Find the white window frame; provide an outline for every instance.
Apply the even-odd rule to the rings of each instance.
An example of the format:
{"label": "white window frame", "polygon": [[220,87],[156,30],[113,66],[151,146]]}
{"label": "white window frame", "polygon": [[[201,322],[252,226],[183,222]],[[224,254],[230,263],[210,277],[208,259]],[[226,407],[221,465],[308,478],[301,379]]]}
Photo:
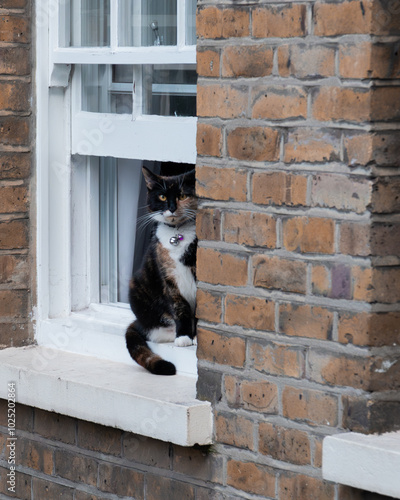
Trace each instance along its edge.
{"label": "white window frame", "polygon": [[[196,64],[196,48],[185,46],[185,34],[180,19],[185,19],[184,2],[178,1],[178,42],[176,47],[118,47],[118,39],[116,3],[112,1],[111,46],[106,48],[59,47],[58,41],[66,35],[58,30],[58,20],[63,1],[42,0],[37,3],[37,69],[36,73],[37,93],[37,277],[36,340],[39,345],[126,363],[133,363],[126,349],[123,334],[133,316],[127,304],[104,305],[99,303],[99,255],[93,249],[98,248],[99,228],[98,200],[94,186],[98,185],[98,169],[91,167],[77,168],[86,155],[196,163],[196,117],[134,116],[80,112],[79,92],[74,92],[70,81],[71,69],[74,64],[166,64]],[[194,347],[182,349],[160,344],[152,348],[175,363],[179,372],[196,376],[196,355]],[[172,138],[180,137],[180,148],[175,148]],[[146,139],[150,130],[153,141],[150,148]],[[87,144],[94,147],[89,152]]]}

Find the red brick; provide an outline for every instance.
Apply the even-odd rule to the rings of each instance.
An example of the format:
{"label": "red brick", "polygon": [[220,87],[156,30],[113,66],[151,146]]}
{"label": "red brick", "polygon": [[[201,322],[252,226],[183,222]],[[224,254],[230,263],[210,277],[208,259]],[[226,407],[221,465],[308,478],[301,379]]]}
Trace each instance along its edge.
{"label": "red brick", "polygon": [[306,35],[306,6],[299,4],[288,4],[290,5],[259,7],[254,9],[252,13],[252,33],[254,38],[262,38],[277,37],[282,38],[291,37],[301,37]]}
{"label": "red brick", "polygon": [[[371,107],[372,91],[368,89],[333,87],[320,87],[314,91],[313,95],[312,112],[314,118],[321,121],[336,121],[361,122],[371,120]],[[380,100],[377,95],[376,100],[377,104],[381,102],[384,97]],[[376,109],[376,114],[379,114]]]}
{"label": "red brick", "polygon": [[0,42],[25,43],[30,43],[30,20],[26,18],[15,15],[0,15]]}
{"label": "red brick", "polygon": [[[25,474],[20,471],[18,471],[16,475],[17,480],[15,482],[15,493],[12,493],[13,497],[10,498],[16,498],[20,499],[27,500],[31,498],[31,487],[32,476]],[[6,475],[10,473],[10,468],[0,466],[0,494],[4,494],[4,498],[10,497],[11,492],[7,489],[11,486],[6,481],[10,479]],[[0,440],[1,442],[1,435]]]}
{"label": "red brick", "polygon": [[8,81],[4,82],[0,82],[0,109],[7,111],[20,112],[24,111],[28,111],[30,108],[29,97],[30,99],[30,87],[28,83],[22,82],[11,82]]}
{"label": "red brick", "polygon": [[253,258],[253,278],[254,286],[259,287],[297,293],[306,294],[307,263],[301,261],[297,261],[276,257],[270,257],[262,255],[258,255]]}
{"label": "red brick", "polygon": [[28,247],[28,239],[27,220],[12,220],[10,221],[6,221],[0,222],[0,250],[11,249],[20,249]]}
{"label": "red brick", "polygon": [[400,111],[396,105],[395,107],[392,103],[399,102],[400,98],[400,88],[386,86],[388,87],[377,87],[373,89],[370,103],[371,107],[371,116],[372,120],[381,121],[399,121],[400,117]]}
{"label": "red brick", "polygon": [[285,141],[284,150],[284,159],[285,163],[295,163],[306,162],[315,163],[335,161],[340,159],[341,140],[340,133],[333,130],[301,128],[289,132]]}
{"label": "red brick", "polygon": [[313,177],[311,195],[311,205],[316,206],[334,208],[338,210],[344,210],[359,213],[364,213],[371,200],[371,181],[365,178],[359,177],[349,177],[341,175],[329,174],[319,174]]}
{"label": "red brick", "polygon": [[284,77],[293,76],[299,78],[308,78],[327,77],[335,75],[335,51],[334,47],[321,45],[319,46],[309,46],[303,43],[299,43],[294,45],[285,45],[278,47],[278,62],[279,74]]}
{"label": "red brick", "polygon": [[223,10],[222,15],[222,34],[224,38],[237,37],[245,37],[249,36],[250,32],[250,12],[246,8],[241,9],[236,6],[235,8],[228,8]]}
{"label": "red brick", "polygon": [[287,205],[291,206],[302,205],[306,205],[307,201],[307,177],[300,175],[295,175],[282,172],[256,172],[252,178],[252,198],[254,203],[265,205]]}
{"label": "red brick", "polygon": [[24,179],[28,177],[30,173],[31,155],[28,153],[20,153],[0,152],[0,179]]}
{"label": "red brick", "polygon": [[196,17],[196,33],[199,38],[222,38],[222,10],[215,7],[206,7],[198,10]]}
{"label": "red brick", "polygon": [[274,330],[274,322],[275,318],[274,307],[274,303],[261,298],[233,295],[229,293],[226,297],[225,306],[225,323],[234,326],[236,325],[257,330]]}
{"label": "red brick", "polygon": [[251,247],[258,246],[266,248],[275,248],[276,244],[276,220],[271,216],[263,213],[253,212],[226,212],[224,216],[223,233],[224,237],[224,241],[241,245],[246,245]]}
{"label": "red brick", "polygon": [[279,312],[279,331],[285,335],[321,339],[330,339],[332,334],[333,322],[333,313],[325,308],[318,306],[287,304],[281,304]]}
{"label": "red brick", "polygon": [[76,440],[76,420],[70,417],[50,412],[45,411],[35,408],[34,413],[34,432],[39,434],[45,438],[70,444],[75,444]]}
{"label": "red brick", "polygon": [[230,285],[235,286],[245,286],[247,283],[247,268],[248,266],[247,257],[243,256],[232,255],[227,253],[221,253],[216,250],[203,248],[199,248],[197,254],[197,276],[198,280],[214,284]]}
{"label": "red brick", "polygon": [[242,160],[249,161],[275,161],[279,159],[279,142],[280,136],[277,130],[266,127],[239,127],[227,133],[227,148],[228,156]]}
{"label": "red brick", "polygon": [[0,283],[11,285],[15,288],[22,289],[29,288],[30,280],[30,273],[29,263],[26,256],[10,255],[0,255]]}
{"label": "red brick", "polygon": [[294,217],[283,221],[283,243],[285,248],[290,251],[298,251],[306,253],[311,253],[334,254],[334,236],[335,224],[333,220],[320,218]]}
{"label": "red brick", "polygon": [[299,378],[303,377],[305,361],[305,349],[290,346],[282,344],[271,343],[264,345],[257,343],[252,343],[250,349],[250,358],[251,366],[258,371],[266,374]]}
{"label": "red brick", "polygon": [[259,450],[262,454],[270,456],[274,459],[298,465],[306,465],[311,463],[311,455],[310,442],[306,432],[273,425],[269,423],[261,422],[259,425]]}
{"label": "red brick", "polygon": [[71,488],[60,484],[50,482],[46,479],[40,479],[36,477],[32,477],[32,498],[44,500],[56,500],[60,499],[65,500],[75,500],[75,488]]}
{"label": "red brick", "polygon": [[234,8],[220,9],[212,6],[210,7],[203,7],[198,10],[196,18],[196,33],[199,38],[214,39],[237,37],[245,37],[249,35],[249,31],[250,15],[247,9]]}
{"label": "red brick", "polygon": [[394,47],[389,44],[382,44],[378,45],[368,41],[369,42],[360,42],[356,44],[344,44],[339,46],[339,73],[341,77],[353,79],[382,78],[388,78],[395,77],[394,70],[393,60],[395,56],[393,52]]}
{"label": "red brick", "polygon": [[221,211],[218,209],[208,209],[202,208],[197,212],[196,221],[196,230],[198,238],[202,240],[210,240],[219,241],[221,238]]}
{"label": "red brick", "polygon": [[251,420],[239,415],[225,414],[218,413],[216,416],[215,427],[216,425],[216,438],[217,442],[226,444],[240,448],[246,448],[250,450],[254,450],[253,436],[254,430],[254,424]]}
{"label": "red brick", "polygon": [[338,328],[338,341],[347,345],[348,343],[363,346],[372,346],[376,347],[400,345],[400,312],[373,313],[361,312],[358,313],[339,311]]}
{"label": "red brick", "polygon": [[0,8],[7,9],[24,9],[26,6],[26,0],[0,0]]}
{"label": "red brick", "polygon": [[368,133],[358,133],[356,134],[352,133],[344,135],[344,149],[345,159],[350,166],[354,167],[358,165],[367,165],[375,160],[375,155],[374,136]]}
{"label": "red brick", "polygon": [[226,168],[217,168],[205,166],[200,166],[196,168],[197,181],[196,186],[196,192],[199,197],[225,201],[231,200],[238,201],[246,201],[247,197],[247,173],[244,169]]}
{"label": "red brick", "polygon": [[197,154],[201,156],[211,156],[220,157],[222,148],[222,136],[221,129],[217,127],[211,125],[199,123],[197,127]]}
{"label": "red brick", "polygon": [[200,289],[197,290],[196,309],[196,316],[200,319],[216,323],[220,323],[222,316],[222,298],[220,294]]}
{"label": "red brick", "polygon": [[227,484],[237,489],[265,497],[271,497],[275,498],[275,477],[273,469],[250,462],[242,462],[234,460],[229,460],[227,466]]}
{"label": "red brick", "polygon": [[210,453],[200,447],[199,448],[178,446],[174,445],[172,451],[172,467],[174,471],[180,474],[184,474],[194,479],[198,479],[214,483],[222,483],[223,479],[222,475],[223,473],[223,457],[216,454]]}
{"label": "red brick", "polygon": [[376,256],[400,256],[400,224],[395,222],[391,223],[376,223],[371,226],[371,253]]}
{"label": "red brick", "polygon": [[278,414],[278,391],[276,385],[266,381],[243,380],[241,384],[241,406],[247,410],[271,414]]}
{"label": "red brick", "polygon": [[292,119],[305,119],[307,116],[307,92],[300,87],[294,86],[266,86],[265,84],[261,87],[255,87],[252,91],[251,97],[252,103],[252,118],[257,119],[279,120]]}
{"label": "red brick", "polygon": [[97,486],[98,464],[96,460],[92,458],[62,449],[56,449],[54,453],[55,464],[54,469],[56,475],[72,481],[78,481],[89,486]]}
{"label": "red brick", "polygon": [[85,449],[116,456],[121,456],[122,431],[116,429],[95,424],[91,422],[79,421],[78,426],[77,438],[78,446]]}
{"label": "red brick", "polygon": [[197,90],[197,115],[200,117],[216,117],[230,119],[246,116],[248,108],[248,89],[243,85],[211,84],[206,85],[198,85]]}
{"label": "red brick", "polygon": [[35,441],[20,437],[18,437],[16,444],[16,459],[18,464],[20,465],[51,476],[53,473],[54,464],[53,449],[46,445]]}
{"label": "red brick", "polygon": [[123,455],[125,459],[135,462],[163,469],[171,469],[171,448],[169,443],[130,433],[123,433]]}
{"label": "red brick", "polygon": [[227,46],[223,48],[222,55],[222,77],[249,77],[251,78],[268,76],[272,74],[273,56],[273,48],[258,44],[257,45],[245,46]]}
{"label": "red brick", "polygon": [[348,34],[370,34],[372,17],[372,1],[351,0],[338,3],[326,3],[321,1],[317,1],[314,7],[314,34],[317,36],[332,36]]}
{"label": "red brick", "polygon": [[23,186],[0,186],[0,213],[5,214],[5,213],[26,212],[28,209],[28,197],[27,188]]}
{"label": "red brick", "polygon": [[339,405],[337,396],[320,391],[303,389],[295,387],[286,386],[282,393],[282,400],[283,416],[291,420],[302,422],[312,425],[325,425],[333,427],[337,426],[338,422],[338,411]]}
{"label": "red brick", "polygon": [[385,177],[377,179],[374,183],[372,194],[372,201],[371,208],[374,213],[387,213],[400,212],[400,177]]}
{"label": "red brick", "polygon": [[0,47],[0,74],[10,75],[21,76],[29,75],[31,68],[30,56],[29,49],[25,47]]}
{"label": "red brick", "polygon": [[243,367],[245,360],[245,352],[246,348],[245,341],[238,337],[230,337],[201,328],[198,331],[198,345],[197,352],[199,359],[204,359],[218,364],[227,365],[238,367]]}
{"label": "red brick", "polygon": [[28,145],[29,141],[29,119],[24,117],[0,116],[0,144],[6,146],[19,146]]}
{"label": "red brick", "polygon": [[335,489],[334,484],[315,478],[299,474],[300,475],[286,474],[282,474],[279,479],[279,500],[292,500],[296,499],[307,500],[333,500],[335,497]]}
{"label": "red brick", "polygon": [[214,50],[210,49],[206,50],[197,49],[197,73],[199,76],[210,77],[219,77],[220,73],[220,54],[218,50]]}
{"label": "red brick", "polygon": [[[144,500],[144,475],[141,473],[131,469],[104,462],[99,465],[98,484],[101,491],[113,493],[113,494],[123,496],[133,497],[138,500]],[[152,498],[149,492],[148,499]]]}

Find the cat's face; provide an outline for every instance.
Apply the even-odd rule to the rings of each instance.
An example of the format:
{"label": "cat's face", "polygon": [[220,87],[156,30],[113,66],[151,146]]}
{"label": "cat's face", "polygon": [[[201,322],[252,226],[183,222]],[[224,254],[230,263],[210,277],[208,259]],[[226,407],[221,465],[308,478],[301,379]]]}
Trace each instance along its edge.
{"label": "cat's face", "polygon": [[179,225],[190,220],[195,220],[197,205],[197,199],[195,195],[195,171],[193,170],[184,174],[169,177],[156,175],[150,172],[147,168],[143,167],[143,172],[148,192],[147,197],[148,207],[153,220],[173,225]]}

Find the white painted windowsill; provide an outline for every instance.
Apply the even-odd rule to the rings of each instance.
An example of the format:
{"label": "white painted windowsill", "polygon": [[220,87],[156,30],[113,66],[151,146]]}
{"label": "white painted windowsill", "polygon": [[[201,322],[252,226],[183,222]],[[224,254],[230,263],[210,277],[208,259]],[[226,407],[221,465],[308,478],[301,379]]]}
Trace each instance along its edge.
{"label": "white painted windowsill", "polygon": [[210,402],[203,402],[196,399],[196,377],[181,375],[169,376],[156,376],[151,374],[134,364],[127,364],[94,357],[41,346],[32,346],[23,348],[10,348],[0,351],[0,378],[3,382],[0,386],[0,398],[7,399],[7,382],[16,382],[16,399],[19,403],[70,416],[184,446],[203,445],[210,444],[212,440],[212,411]]}
{"label": "white painted windowsill", "polygon": [[367,435],[350,432],[326,437],[323,442],[323,465],[322,470],[324,479],[330,480],[338,483],[400,499],[400,432],[392,432],[379,435]]}

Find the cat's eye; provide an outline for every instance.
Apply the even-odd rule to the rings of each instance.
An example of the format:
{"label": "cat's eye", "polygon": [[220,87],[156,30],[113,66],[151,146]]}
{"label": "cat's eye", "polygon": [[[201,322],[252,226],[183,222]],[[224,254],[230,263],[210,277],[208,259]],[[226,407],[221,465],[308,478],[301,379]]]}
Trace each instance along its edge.
{"label": "cat's eye", "polygon": [[168,199],[167,198],[164,194],[160,194],[159,197],[160,200],[164,202]]}
{"label": "cat's eye", "polygon": [[185,200],[187,197],[187,195],[183,193],[182,192],[179,196],[179,200]]}

